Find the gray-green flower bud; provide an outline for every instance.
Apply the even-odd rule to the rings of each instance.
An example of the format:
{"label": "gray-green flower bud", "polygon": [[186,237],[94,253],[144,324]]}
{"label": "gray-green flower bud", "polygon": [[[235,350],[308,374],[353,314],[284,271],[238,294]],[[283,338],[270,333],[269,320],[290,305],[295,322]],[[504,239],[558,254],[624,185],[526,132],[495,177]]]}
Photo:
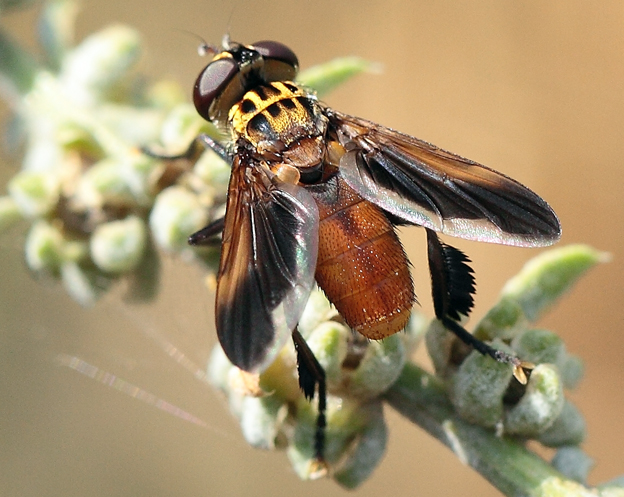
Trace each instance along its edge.
{"label": "gray-green flower bud", "polygon": [[147,235],[145,222],[137,216],[131,216],[125,219],[106,223],[97,226],[90,239],[90,249],[92,260],[103,272],[118,273],[131,271],[140,263],[145,251]]}
{"label": "gray-green flower bud", "polygon": [[202,205],[197,196],[180,186],[174,186],[164,190],[157,197],[149,219],[149,224],[157,244],[163,249],[172,252],[188,248],[187,240],[190,235],[208,224],[208,214],[206,206]]}
{"label": "gray-green flower bud", "polygon": [[572,446],[560,448],[553,457],[552,464],[556,469],[572,480],[585,484],[589,472],[594,465],[594,461],[578,447]]}
{"label": "gray-green flower bud", "polygon": [[128,73],[129,69],[133,67],[140,55],[140,37],[136,31],[126,26],[120,25],[113,25],[91,35],[73,50],[67,54],[63,62],[60,75],[60,80],[68,94],[75,102],[85,105],[91,105],[108,96]]}
{"label": "gray-green flower bud", "polygon": [[505,412],[504,427],[506,433],[527,437],[536,437],[552,425],[562,412],[564,401],[563,386],[556,367],[549,364],[539,364],[532,372],[525,393],[517,404]]}
{"label": "gray-green flower bud", "polygon": [[49,213],[57,204],[59,197],[59,180],[57,175],[50,171],[41,172],[29,171],[22,171],[12,178],[8,185],[8,192],[24,217],[40,217]]}

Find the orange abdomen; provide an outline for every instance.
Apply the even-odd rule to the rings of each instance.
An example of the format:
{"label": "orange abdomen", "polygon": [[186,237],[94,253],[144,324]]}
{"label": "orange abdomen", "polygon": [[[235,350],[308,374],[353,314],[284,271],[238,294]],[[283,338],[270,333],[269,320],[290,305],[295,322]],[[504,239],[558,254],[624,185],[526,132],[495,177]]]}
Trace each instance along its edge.
{"label": "orange abdomen", "polygon": [[318,284],[351,328],[372,339],[381,339],[403,329],[407,323],[415,298],[407,257],[391,223],[378,207],[366,201],[353,191],[340,177],[336,176],[326,183],[309,188],[317,203],[320,213],[318,262],[315,276]]}

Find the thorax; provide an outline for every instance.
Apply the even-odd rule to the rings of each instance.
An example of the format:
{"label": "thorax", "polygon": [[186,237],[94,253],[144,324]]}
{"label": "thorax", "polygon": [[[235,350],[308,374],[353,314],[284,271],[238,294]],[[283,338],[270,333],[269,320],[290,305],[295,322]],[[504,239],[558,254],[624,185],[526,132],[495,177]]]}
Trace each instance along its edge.
{"label": "thorax", "polygon": [[324,144],[327,122],[314,95],[291,82],[273,82],[258,86],[248,91],[241,100],[230,109],[228,120],[235,144],[243,143],[260,159],[272,163],[282,162],[303,169],[316,166],[324,159]]}

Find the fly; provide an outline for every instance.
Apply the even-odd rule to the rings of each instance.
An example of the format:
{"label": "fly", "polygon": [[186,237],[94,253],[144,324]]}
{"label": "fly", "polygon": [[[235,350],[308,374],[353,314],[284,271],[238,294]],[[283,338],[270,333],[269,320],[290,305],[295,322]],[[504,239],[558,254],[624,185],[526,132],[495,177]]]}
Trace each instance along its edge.
{"label": "fly", "polygon": [[547,246],[557,241],[562,233],[557,215],[543,199],[516,181],[482,165],[405,134],[331,109],[317,99],[313,93],[295,82],[299,61],[291,49],[273,40],[244,45],[226,40],[222,49],[210,48],[214,58],[199,75],[194,88],[194,105],[201,116],[232,136],[232,146],[227,148],[203,134],[198,140],[232,164],[225,216],[190,237],[190,244],[203,244],[222,231],[222,246],[216,298],[216,327],[219,340],[229,360],[242,370],[259,374],[270,365],[291,336],[297,352],[300,388],[309,400],[318,392],[319,404],[315,447],[317,460],[323,461],[326,396],[325,373],[296,327],[315,282],[321,288],[350,327],[370,339],[382,339],[405,328],[416,299],[408,259],[394,229],[398,225],[416,225],[426,228],[435,315],[449,331],[483,354],[514,365],[516,378],[526,382],[521,361],[476,339],[461,326],[460,318],[469,314],[474,304],[475,282],[466,254],[440,240],[437,233],[473,240],[525,247]]}

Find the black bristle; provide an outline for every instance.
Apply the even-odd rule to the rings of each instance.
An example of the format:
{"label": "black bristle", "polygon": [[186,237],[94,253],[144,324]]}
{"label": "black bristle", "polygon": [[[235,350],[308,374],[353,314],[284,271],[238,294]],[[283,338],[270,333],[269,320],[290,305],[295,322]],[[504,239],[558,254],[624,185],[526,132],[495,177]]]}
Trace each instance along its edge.
{"label": "black bristle", "polygon": [[440,241],[435,232],[427,228],[428,250],[429,263],[432,282],[432,294],[436,316],[439,320],[448,317],[457,321],[461,320],[461,315],[468,316],[474,305],[473,295],[476,291],[475,281],[472,268],[467,264],[471,261],[464,253],[457,249]]}
{"label": "black bristle", "polygon": [[446,314],[453,319],[457,320],[461,319],[460,315],[468,316],[474,305],[474,300],[473,296],[476,291],[475,280],[472,268],[468,265],[471,261],[463,252],[447,244],[441,243],[444,258],[447,271],[447,289],[449,302]]}

